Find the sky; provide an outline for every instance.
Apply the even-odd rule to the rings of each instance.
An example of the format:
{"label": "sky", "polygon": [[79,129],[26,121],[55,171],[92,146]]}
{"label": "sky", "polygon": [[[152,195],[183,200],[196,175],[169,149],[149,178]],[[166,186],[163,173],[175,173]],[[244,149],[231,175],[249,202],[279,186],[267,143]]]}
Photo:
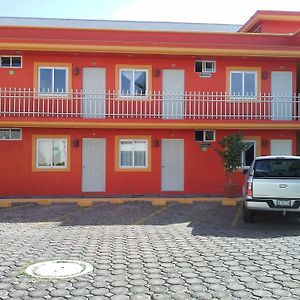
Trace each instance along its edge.
{"label": "sky", "polygon": [[188,22],[195,23],[243,24],[258,10],[273,10],[300,11],[300,0],[0,0],[0,16],[27,17],[71,18],[80,19],[119,20],[154,21]]}

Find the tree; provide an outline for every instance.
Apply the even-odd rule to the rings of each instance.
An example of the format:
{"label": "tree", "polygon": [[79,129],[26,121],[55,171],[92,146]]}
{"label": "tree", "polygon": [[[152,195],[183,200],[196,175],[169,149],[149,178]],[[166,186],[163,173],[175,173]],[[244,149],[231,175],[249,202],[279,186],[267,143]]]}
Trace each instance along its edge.
{"label": "tree", "polygon": [[221,157],[223,161],[223,164],[225,172],[228,177],[229,181],[229,185],[233,185],[232,179],[232,175],[235,170],[241,166],[241,156],[243,151],[246,150],[247,145],[242,141],[243,139],[243,135],[239,133],[235,133],[235,134],[228,135],[222,138],[223,139],[217,143],[221,146],[221,149],[217,149],[217,151]]}

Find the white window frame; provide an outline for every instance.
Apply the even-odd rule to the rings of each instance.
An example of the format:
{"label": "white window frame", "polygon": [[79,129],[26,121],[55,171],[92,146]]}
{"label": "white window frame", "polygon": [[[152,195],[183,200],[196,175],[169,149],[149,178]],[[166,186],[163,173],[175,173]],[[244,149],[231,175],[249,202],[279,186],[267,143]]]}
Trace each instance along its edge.
{"label": "white window frame", "polygon": [[[215,130],[203,130],[203,141],[206,142],[214,142],[216,137],[216,135]],[[209,133],[207,132],[212,132],[213,134],[213,139],[207,139],[206,137],[206,133]]]}
{"label": "white window frame", "polygon": [[[0,67],[3,68],[22,68],[23,66],[23,60],[22,56],[18,55],[1,55],[0,58]],[[10,66],[2,66],[1,59],[2,57],[9,58],[10,58]],[[15,57],[20,58],[21,60],[21,65],[19,66],[13,66],[12,62],[12,58],[14,58]]]}
{"label": "white window frame", "polygon": [[[146,98],[148,96],[149,80],[149,70],[144,68],[120,68],[119,71],[119,95],[122,97]],[[131,88],[132,89],[132,93],[130,90],[130,93],[125,93],[125,91],[122,91],[122,72],[125,72],[133,72],[134,75],[135,73],[136,72],[141,72],[141,71],[146,73],[146,83],[145,94],[135,94],[134,88],[134,84],[135,80],[133,80]],[[135,78],[134,76],[132,77]]]}
{"label": "white window frame", "polygon": [[[119,150],[118,148],[119,154],[119,168],[122,169],[144,169],[148,168],[148,157],[149,153],[148,144],[148,140],[146,139],[120,139],[119,142]],[[121,143],[124,142],[131,142],[133,143],[132,158],[133,165],[131,166],[122,166],[121,163]],[[136,142],[145,142],[146,149],[145,154],[145,165],[143,166],[135,166],[134,163],[134,151],[135,153],[134,144]]]}
{"label": "white window frame", "polygon": [[[254,158],[252,159],[255,159],[257,155],[257,141],[255,140],[250,139],[248,140],[246,139],[241,141],[246,144],[247,143],[253,143],[254,145]],[[250,167],[250,165],[246,165],[245,160],[245,152],[243,149],[241,156],[241,168],[246,168]]]}
{"label": "white window frame", "polygon": [[[246,70],[231,70],[229,73],[230,78],[229,79],[230,91],[229,89],[230,97],[233,99],[239,99],[243,98],[250,99],[255,99],[257,98],[258,88],[258,82],[257,84],[258,76],[258,71],[248,70],[244,69]],[[242,74],[242,94],[240,95],[234,95],[232,92],[232,84],[231,86],[232,78],[232,74],[236,73]],[[255,76],[254,84],[255,84],[254,88],[255,90],[253,95],[245,95],[245,91],[244,93],[245,87],[245,79],[244,81],[245,75],[246,73],[250,74],[254,74]]]}
{"label": "white window frame", "polygon": [[[36,152],[35,163],[35,167],[38,169],[67,169],[68,167],[68,140],[65,138],[37,138],[36,141]],[[65,165],[61,166],[53,166],[53,161],[51,161],[51,165],[49,166],[40,166],[38,160],[38,153],[39,149],[38,144],[39,146],[39,141],[51,141],[52,147],[52,149],[49,151],[53,151],[53,143],[55,141],[64,141],[66,146],[65,151]],[[53,154],[52,152],[51,159],[53,159]]]}
{"label": "white window frame", "polygon": [[[199,60],[195,61],[195,64],[198,63],[202,64],[201,65],[201,72],[199,73],[215,73],[216,71],[216,61],[212,60]],[[207,65],[208,64],[212,64],[212,68],[208,68]],[[195,72],[196,70],[196,65],[195,67]]]}
{"label": "white window frame", "polygon": [[[9,138],[7,139],[3,138],[2,139],[0,135],[0,141],[17,141],[22,140],[22,129],[20,128],[0,128],[0,131],[5,130],[5,131],[9,131]],[[20,138],[12,138],[12,133],[10,132],[15,131],[18,130],[20,133]]]}
{"label": "white window frame", "polygon": [[[52,66],[48,65],[50,66],[39,66],[38,69],[38,93],[42,95],[51,95],[56,94],[63,95],[67,95],[68,91],[68,68],[66,67],[60,67]],[[41,80],[40,75],[40,70],[43,69],[51,69],[52,71],[52,86],[50,91],[41,91],[40,88],[40,84]],[[54,91],[54,77],[55,72],[54,71],[55,69],[64,70],[65,70],[65,90],[64,92],[60,92]]]}

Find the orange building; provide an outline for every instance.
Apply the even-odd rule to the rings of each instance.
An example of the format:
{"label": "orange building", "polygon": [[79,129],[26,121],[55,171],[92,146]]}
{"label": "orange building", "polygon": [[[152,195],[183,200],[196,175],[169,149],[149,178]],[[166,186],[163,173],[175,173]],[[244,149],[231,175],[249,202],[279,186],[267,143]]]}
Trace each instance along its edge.
{"label": "orange building", "polygon": [[300,106],[299,102],[300,82],[300,12],[258,11],[244,26],[234,25],[170,23],[20,18],[0,17],[0,197],[37,197],[58,196],[93,197],[105,195],[172,195],[176,194],[201,195],[221,195],[226,179],[220,157],[215,150],[223,136],[241,131],[248,146],[241,158],[241,169],[234,174],[234,181],[241,185],[243,178],[242,169],[251,163],[255,156],[275,154],[300,155]]}

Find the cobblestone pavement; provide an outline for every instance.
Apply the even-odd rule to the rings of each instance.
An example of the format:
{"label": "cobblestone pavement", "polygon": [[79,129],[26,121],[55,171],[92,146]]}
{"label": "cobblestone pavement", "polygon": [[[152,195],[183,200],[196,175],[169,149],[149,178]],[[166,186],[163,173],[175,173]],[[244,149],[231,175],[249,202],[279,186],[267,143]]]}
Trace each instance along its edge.
{"label": "cobblestone pavement", "polygon": [[[218,203],[197,203],[190,205],[172,203],[165,207],[157,207],[147,203],[128,203],[120,205],[101,203],[87,208],[81,207],[71,204],[56,204],[49,206],[40,206],[33,204],[21,205],[0,209],[0,299],[50,299],[54,300],[65,299],[78,300],[82,299],[101,300],[108,299],[117,300],[130,299],[134,300],[203,299],[282,299],[300,299],[300,220],[294,217],[287,218],[262,215],[256,224],[243,224],[240,215],[240,207],[225,207]],[[83,260],[92,264],[94,269],[91,273],[71,279],[51,280],[36,279],[24,274],[24,269],[32,263],[59,259]]]}

